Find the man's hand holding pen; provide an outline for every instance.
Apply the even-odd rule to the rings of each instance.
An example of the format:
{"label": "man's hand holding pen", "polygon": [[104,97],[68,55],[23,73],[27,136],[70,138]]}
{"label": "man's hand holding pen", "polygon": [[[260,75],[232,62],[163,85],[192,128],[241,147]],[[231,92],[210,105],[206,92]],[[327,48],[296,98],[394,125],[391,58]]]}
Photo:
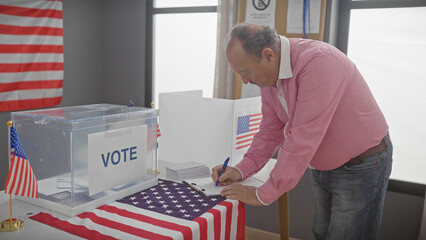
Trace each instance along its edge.
{"label": "man's hand holding pen", "polygon": [[214,182],[216,182],[219,180],[218,186],[228,186],[221,191],[221,195],[229,199],[233,199],[238,200],[249,205],[256,206],[261,206],[262,204],[258,199],[256,195],[256,187],[250,186],[246,186],[235,182],[242,180],[242,176],[239,170],[235,167],[227,166],[224,170],[222,174],[220,174],[222,170],[222,165],[218,165],[212,169],[212,173],[211,176]]}

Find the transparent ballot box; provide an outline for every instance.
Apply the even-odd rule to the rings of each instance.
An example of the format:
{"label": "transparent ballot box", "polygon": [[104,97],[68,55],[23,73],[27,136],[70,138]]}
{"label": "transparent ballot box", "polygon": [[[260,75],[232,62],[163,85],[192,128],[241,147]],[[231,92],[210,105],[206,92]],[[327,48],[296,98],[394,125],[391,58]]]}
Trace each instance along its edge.
{"label": "transparent ballot box", "polygon": [[94,104],[81,106],[47,109],[32,111],[16,112],[10,113],[13,123],[37,180],[40,198],[36,199],[16,196],[20,200],[71,216],[87,211],[158,184],[157,175],[157,124],[158,110],[149,108],[123,106],[108,104]]}

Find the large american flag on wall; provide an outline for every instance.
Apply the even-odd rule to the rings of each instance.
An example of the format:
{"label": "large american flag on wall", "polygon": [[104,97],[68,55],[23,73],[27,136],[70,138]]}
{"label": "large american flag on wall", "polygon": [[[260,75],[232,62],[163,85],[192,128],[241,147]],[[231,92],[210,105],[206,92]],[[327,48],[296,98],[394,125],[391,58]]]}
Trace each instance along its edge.
{"label": "large american flag on wall", "polygon": [[43,212],[30,217],[32,219],[88,239],[182,239],[186,240],[231,239],[244,240],[245,213],[244,204],[234,200],[228,200],[224,198],[205,198],[190,188],[183,184],[160,179],[158,185],[138,193],[129,196],[117,201],[97,208],[91,211],[80,214],[75,217],[66,218]]}
{"label": "large american flag on wall", "polygon": [[62,91],[64,74],[63,45],[62,0],[0,0],[0,111],[9,111],[52,106],[59,104],[62,98]]}

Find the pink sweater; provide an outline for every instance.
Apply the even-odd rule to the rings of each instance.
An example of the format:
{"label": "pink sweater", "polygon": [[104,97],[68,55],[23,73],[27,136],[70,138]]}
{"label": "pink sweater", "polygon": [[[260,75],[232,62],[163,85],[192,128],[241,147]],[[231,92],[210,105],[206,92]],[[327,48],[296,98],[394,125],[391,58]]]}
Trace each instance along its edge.
{"label": "pink sweater", "polygon": [[369,148],[378,144],[388,131],[388,126],[384,117],[364,79],[354,64],[346,56],[333,46],[322,42],[303,39],[288,39],[281,36],[281,55],[279,79],[276,86],[261,88],[263,119],[260,126],[260,131],[255,135],[252,145],[240,163],[236,165],[246,179],[262,168],[280,146],[277,162],[268,179],[256,192],[258,199],[264,204],[269,204],[278,199],[280,195],[293,189],[305,172],[308,166],[321,170],[331,170],[339,167],[352,158],[357,156]]}

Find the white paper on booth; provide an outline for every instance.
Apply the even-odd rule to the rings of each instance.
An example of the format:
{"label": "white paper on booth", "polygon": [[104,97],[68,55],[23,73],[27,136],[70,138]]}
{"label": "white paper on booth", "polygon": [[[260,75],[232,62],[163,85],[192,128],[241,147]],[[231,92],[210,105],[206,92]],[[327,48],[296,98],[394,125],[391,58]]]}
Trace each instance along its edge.
{"label": "white paper on booth", "polygon": [[159,99],[160,113],[160,125],[161,135],[159,142],[158,154],[160,160],[170,162],[184,162],[191,161],[204,164],[211,168],[216,165],[222,164],[224,160],[232,155],[232,144],[233,100],[206,98],[199,96],[190,96],[180,93],[160,93]]}
{"label": "white paper on booth", "polygon": [[88,158],[89,194],[90,196],[123,184],[130,183],[139,179],[145,175],[147,146],[147,125],[142,125],[133,127],[126,128],[90,134],[88,136]]}

